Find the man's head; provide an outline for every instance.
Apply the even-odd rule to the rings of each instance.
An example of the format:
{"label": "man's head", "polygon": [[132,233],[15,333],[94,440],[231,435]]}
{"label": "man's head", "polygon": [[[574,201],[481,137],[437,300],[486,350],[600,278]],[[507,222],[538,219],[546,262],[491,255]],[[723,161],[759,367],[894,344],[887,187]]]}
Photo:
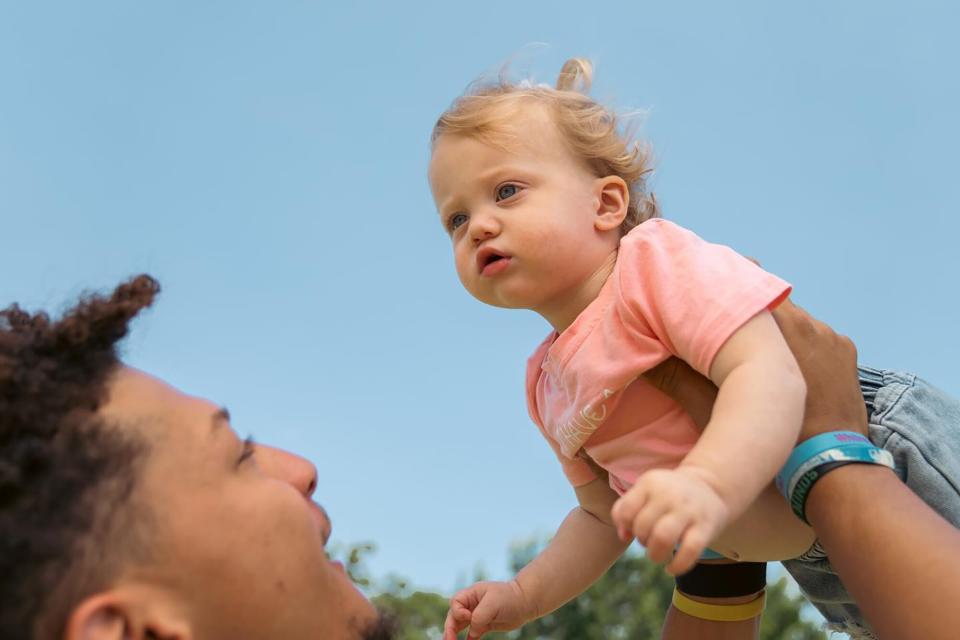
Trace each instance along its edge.
{"label": "man's head", "polygon": [[13,306],[0,314],[0,571],[0,638],[63,638],[88,640],[230,638],[389,638],[371,605],[355,589],[339,565],[328,560],[324,548],[330,533],[330,520],[310,498],[317,478],[313,466],[299,457],[238,438],[223,407],[189,396],[146,374],[121,365],[114,349],[134,315],[151,303],[158,290],[157,282],[143,275],[118,288],[110,297],[89,296],[55,323],[43,314],[30,315]]}

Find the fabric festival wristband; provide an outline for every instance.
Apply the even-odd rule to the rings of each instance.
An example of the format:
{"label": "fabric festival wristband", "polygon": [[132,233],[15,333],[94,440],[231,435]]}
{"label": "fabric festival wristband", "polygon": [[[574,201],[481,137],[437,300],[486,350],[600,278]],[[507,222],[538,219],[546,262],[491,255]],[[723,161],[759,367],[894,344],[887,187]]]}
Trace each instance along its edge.
{"label": "fabric festival wristband", "polygon": [[673,594],[672,603],[676,609],[690,616],[711,621],[732,622],[749,620],[760,615],[765,608],[765,592],[760,594],[756,599],[744,604],[712,604],[700,602],[687,597],[675,589]]}
{"label": "fabric festival wristband", "polygon": [[798,468],[807,461],[822,452],[855,443],[872,446],[871,442],[864,436],[858,433],[850,431],[837,431],[821,434],[807,440],[795,447],[784,466],[776,477],[776,484],[781,493],[789,500],[790,496],[787,487],[789,480],[795,476]]}
{"label": "fabric festival wristband", "polygon": [[703,597],[741,597],[759,593],[766,587],[766,562],[742,562],[717,564],[700,562],[690,571],[675,578],[676,586],[683,595]]}

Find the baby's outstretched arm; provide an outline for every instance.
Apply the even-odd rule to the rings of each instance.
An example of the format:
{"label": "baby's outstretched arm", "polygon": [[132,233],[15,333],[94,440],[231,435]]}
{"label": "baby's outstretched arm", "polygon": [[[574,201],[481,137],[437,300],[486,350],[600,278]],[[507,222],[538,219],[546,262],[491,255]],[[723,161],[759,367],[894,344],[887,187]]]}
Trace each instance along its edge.
{"label": "baby's outstretched arm", "polygon": [[471,640],[489,632],[511,630],[549,613],[584,591],[606,571],[626,549],[629,543],[619,539],[611,523],[610,509],[617,497],[605,479],[598,479],[576,489],[580,505],[568,515],[547,547],[510,582],[480,582],[453,595],[444,628],[444,640],[456,640],[456,634],[469,627],[468,636]]}
{"label": "baby's outstretched arm", "polygon": [[633,536],[658,555],[679,544],[679,549],[666,569],[672,573],[683,573],[691,568],[704,549],[728,524],[741,515],[771,481],[786,460],[797,438],[803,415],[805,387],[799,368],[771,314],[763,311],[736,331],[718,352],[711,367],[710,377],[719,389],[712,415],[700,439],[676,469],[649,471],[613,507],[614,523],[622,537]]}

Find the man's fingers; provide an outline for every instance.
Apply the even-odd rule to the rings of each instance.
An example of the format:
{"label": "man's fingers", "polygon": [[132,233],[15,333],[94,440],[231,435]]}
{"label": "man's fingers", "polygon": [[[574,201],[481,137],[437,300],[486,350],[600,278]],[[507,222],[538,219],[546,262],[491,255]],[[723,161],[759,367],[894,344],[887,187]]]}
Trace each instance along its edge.
{"label": "man's fingers", "polygon": [[[780,304],[774,312],[774,316],[777,317],[777,311],[781,309],[787,310],[798,309],[789,298],[785,298]],[[748,260],[758,267],[762,267],[762,264],[755,258],[751,256],[745,256]]]}
{"label": "man's fingers", "polygon": [[772,313],[779,326],[786,336],[788,332],[784,330],[788,327],[794,327],[802,324],[806,324],[810,325],[809,321],[810,317],[802,308],[794,304],[788,300],[784,300]]}
{"label": "man's fingers", "polygon": [[806,312],[800,307],[795,304],[790,297],[787,297],[775,308],[773,313],[776,318],[777,311],[791,313],[799,311],[801,313],[806,314]]}
{"label": "man's fingers", "polygon": [[682,361],[676,358],[669,358],[643,374],[647,381],[669,396],[673,397],[676,392],[676,388],[679,375],[679,370]]}
{"label": "man's fingers", "polygon": [[672,357],[643,374],[645,380],[670,397],[684,409],[697,426],[704,428],[710,419],[717,390],[712,382],[678,358]]}

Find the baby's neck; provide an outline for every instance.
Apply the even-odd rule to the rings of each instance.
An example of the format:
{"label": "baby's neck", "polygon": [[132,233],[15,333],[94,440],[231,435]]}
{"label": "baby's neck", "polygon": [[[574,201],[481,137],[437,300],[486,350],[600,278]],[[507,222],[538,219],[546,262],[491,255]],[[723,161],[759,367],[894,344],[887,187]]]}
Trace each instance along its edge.
{"label": "baby's neck", "polygon": [[603,286],[613,270],[617,259],[617,251],[615,250],[606,256],[601,264],[566,296],[554,306],[536,311],[551,324],[558,333],[562,333],[573,323],[583,310],[597,298]]}

